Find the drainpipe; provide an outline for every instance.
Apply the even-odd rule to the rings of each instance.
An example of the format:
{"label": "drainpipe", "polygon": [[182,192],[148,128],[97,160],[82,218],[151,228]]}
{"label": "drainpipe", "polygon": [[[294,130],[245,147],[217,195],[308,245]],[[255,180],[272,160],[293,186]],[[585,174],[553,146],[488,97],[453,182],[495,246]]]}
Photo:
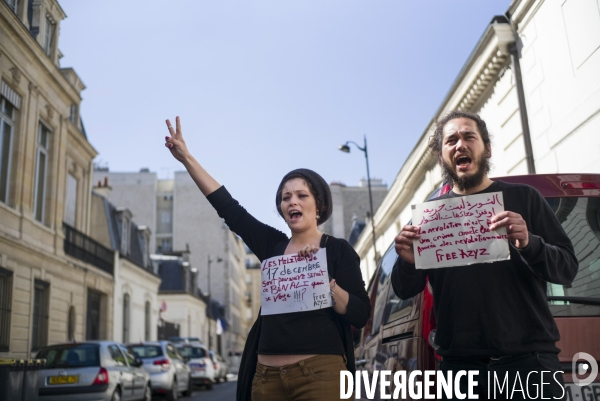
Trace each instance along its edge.
{"label": "drainpipe", "polygon": [[523,136],[525,148],[528,174],[534,174],[536,173],[532,147],[526,104],[519,58],[519,50],[516,45],[521,42],[515,30],[515,42],[509,45],[509,51],[511,55],[512,67],[515,79],[519,108]]}

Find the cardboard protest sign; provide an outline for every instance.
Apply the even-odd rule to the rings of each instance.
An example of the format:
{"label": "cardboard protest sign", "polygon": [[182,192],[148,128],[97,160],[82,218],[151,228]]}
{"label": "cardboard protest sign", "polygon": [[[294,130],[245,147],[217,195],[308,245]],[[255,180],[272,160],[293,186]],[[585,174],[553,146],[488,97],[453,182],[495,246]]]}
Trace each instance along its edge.
{"label": "cardboard protest sign", "polygon": [[433,201],[412,206],[412,224],[420,227],[420,239],[414,241],[414,251],[416,268],[423,269],[446,267],[504,260],[510,259],[506,227],[501,227],[493,232],[489,230],[491,217],[505,210],[502,192],[494,192]]}
{"label": "cardboard protest sign", "polygon": [[326,248],[321,248],[313,255],[307,258],[300,257],[296,254],[277,256],[263,261],[261,265],[262,282],[261,291],[261,315],[268,315],[315,310],[332,306],[329,284],[329,278],[327,269]]}

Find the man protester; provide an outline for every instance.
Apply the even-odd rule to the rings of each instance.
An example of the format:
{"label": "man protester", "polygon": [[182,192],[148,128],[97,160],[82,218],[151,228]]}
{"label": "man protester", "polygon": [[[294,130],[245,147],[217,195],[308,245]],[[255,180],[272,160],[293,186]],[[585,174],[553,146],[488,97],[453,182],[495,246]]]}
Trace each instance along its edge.
{"label": "man protester", "polygon": [[[511,259],[492,263],[482,263],[435,269],[416,269],[413,242],[420,238],[418,226],[406,225],[395,239],[395,249],[399,256],[392,273],[392,282],[395,293],[402,299],[413,297],[423,290],[428,279],[433,291],[437,328],[435,339],[438,354],[442,357],[441,370],[446,374],[459,371],[479,370],[477,377],[479,399],[488,399],[488,372],[490,372],[489,398],[494,398],[494,383],[496,399],[563,399],[565,394],[561,371],[556,343],[559,339],[559,333],[549,308],[546,294],[548,282],[569,286],[577,274],[578,264],[572,244],[553,212],[539,192],[530,186],[491,180],[488,176],[492,151],[489,134],[485,123],[477,114],[461,111],[453,111],[439,121],[429,147],[437,153],[444,177],[453,182],[453,189],[438,199],[502,191],[506,210],[491,217],[490,231],[506,226]],[[467,394],[466,376],[462,376],[461,393]],[[502,395],[499,389],[508,377]]]}

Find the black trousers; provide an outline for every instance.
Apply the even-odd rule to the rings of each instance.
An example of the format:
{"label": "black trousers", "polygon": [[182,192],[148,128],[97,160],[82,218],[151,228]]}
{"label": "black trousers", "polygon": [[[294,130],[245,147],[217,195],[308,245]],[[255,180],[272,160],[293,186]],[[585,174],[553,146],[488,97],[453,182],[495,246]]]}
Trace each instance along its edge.
{"label": "black trousers", "polygon": [[[477,384],[473,392],[477,395],[479,400],[539,400],[543,399],[558,400],[565,400],[564,383],[557,354],[544,352],[535,352],[526,354],[497,358],[443,358],[440,369],[447,376],[448,372],[452,372],[453,381],[458,371],[479,371],[478,375],[472,377]],[[467,397],[463,398],[454,391],[452,395],[447,397],[444,391],[442,395],[444,400],[473,399],[468,396],[468,375],[462,375],[460,379],[460,393]]]}

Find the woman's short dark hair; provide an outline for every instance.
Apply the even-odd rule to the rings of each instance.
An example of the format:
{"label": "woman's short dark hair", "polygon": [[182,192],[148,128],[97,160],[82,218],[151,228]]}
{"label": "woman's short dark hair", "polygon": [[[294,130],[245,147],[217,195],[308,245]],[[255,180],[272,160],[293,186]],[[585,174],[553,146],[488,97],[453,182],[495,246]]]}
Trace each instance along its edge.
{"label": "woman's short dark hair", "polygon": [[454,110],[449,113],[440,120],[438,121],[433,135],[428,146],[437,154],[441,154],[443,141],[443,130],[446,124],[453,119],[462,118],[467,118],[473,120],[476,124],[478,130],[483,140],[486,150],[490,144],[490,136],[485,123],[478,114],[460,110]]}
{"label": "woman's short dark hair", "polygon": [[317,225],[324,223],[331,216],[332,210],[332,200],[330,188],[326,181],[317,173],[309,169],[301,168],[300,169],[292,170],[284,176],[277,190],[276,197],[276,206],[279,213],[283,218],[283,213],[281,209],[282,193],[283,186],[288,181],[297,178],[303,179],[306,183],[315,199],[319,217],[317,220]]}

